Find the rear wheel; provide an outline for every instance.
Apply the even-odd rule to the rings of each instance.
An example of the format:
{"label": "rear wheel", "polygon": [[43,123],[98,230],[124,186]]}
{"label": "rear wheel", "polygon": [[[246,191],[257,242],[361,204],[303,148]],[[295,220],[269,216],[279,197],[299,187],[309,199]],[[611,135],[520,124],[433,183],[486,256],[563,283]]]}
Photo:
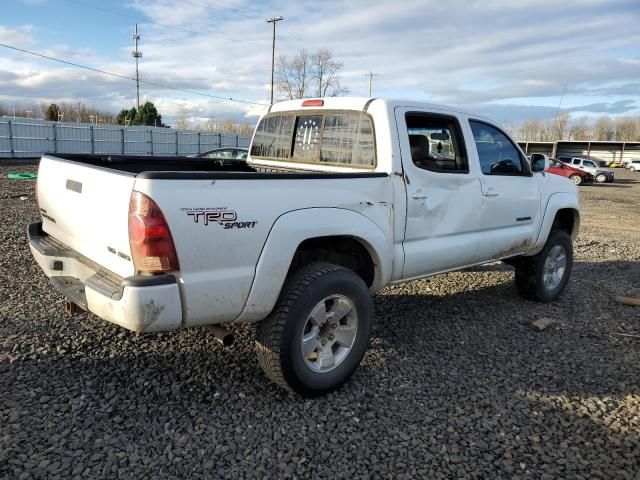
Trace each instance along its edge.
{"label": "rear wheel", "polygon": [[273,312],[257,326],[256,349],[259,363],[269,378],[276,383],[303,396],[318,396],[336,389],[350,377],[358,366],[367,348],[371,326],[372,304],[368,289],[363,280],[352,271],[333,264],[318,262],[304,267],[290,277],[286,282]]}
{"label": "rear wheel", "polygon": [[575,185],[579,185],[582,184],[583,181],[581,176],[577,174],[574,174],[569,177],[571,181],[573,181]]}
{"label": "rear wheel", "polygon": [[551,232],[543,250],[533,257],[521,257],[516,264],[515,280],[518,293],[524,298],[542,302],[550,302],[558,298],[564,289],[571,273],[572,268],[573,254],[571,238],[566,231],[555,230]]}

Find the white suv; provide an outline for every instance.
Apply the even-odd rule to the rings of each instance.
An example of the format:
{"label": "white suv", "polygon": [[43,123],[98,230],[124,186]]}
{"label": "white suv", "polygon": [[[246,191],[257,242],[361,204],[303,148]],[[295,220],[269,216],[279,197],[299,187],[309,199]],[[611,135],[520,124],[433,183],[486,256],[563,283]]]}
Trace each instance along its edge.
{"label": "white suv", "polygon": [[640,171],[640,159],[634,159],[627,163],[626,167],[631,171]]}
{"label": "white suv", "polygon": [[576,157],[559,156],[558,160],[575,168],[578,168],[592,174],[594,176],[596,183],[614,182],[614,175],[613,170],[599,166],[595,161]]}

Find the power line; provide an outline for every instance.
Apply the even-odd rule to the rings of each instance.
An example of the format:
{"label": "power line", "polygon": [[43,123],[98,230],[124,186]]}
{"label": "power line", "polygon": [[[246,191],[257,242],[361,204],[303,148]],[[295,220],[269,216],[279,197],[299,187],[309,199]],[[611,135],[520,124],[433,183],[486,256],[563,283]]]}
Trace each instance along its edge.
{"label": "power line", "polygon": [[[0,46],[17,51],[64,64],[118,78],[131,81],[135,81],[135,78],[133,78],[107,71],[101,69],[90,67],[61,59],[9,45],[0,43]],[[228,101],[246,104],[260,105],[264,105],[263,103],[224,97],[217,95],[174,87],[167,85],[145,80],[139,80],[140,83],[181,92],[207,97],[217,99],[223,101]]]}
{"label": "power line", "polygon": [[191,0],[182,0],[183,2],[191,4],[197,6],[203,7],[212,11],[220,11],[224,12],[226,11],[234,14],[240,16],[250,19],[254,19],[257,17],[243,13],[238,9],[226,7],[209,5]]}

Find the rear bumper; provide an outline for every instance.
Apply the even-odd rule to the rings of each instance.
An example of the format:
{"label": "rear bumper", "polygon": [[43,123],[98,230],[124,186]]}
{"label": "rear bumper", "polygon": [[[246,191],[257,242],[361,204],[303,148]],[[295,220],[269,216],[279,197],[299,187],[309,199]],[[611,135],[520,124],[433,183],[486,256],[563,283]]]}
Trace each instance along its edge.
{"label": "rear bumper", "polygon": [[175,277],[170,275],[119,277],[72,250],[43,231],[41,222],[29,224],[28,231],[29,246],[36,261],[46,274],[53,285],[68,299],[82,308],[95,314],[108,321],[137,332],[167,331],[179,328],[182,323],[182,308],[179,288]]}

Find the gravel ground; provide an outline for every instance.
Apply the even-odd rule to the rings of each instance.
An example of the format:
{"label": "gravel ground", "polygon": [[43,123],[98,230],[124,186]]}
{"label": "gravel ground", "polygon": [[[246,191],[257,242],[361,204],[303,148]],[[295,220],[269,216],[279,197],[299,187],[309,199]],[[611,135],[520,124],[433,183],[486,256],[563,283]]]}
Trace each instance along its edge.
{"label": "gravel ground", "polygon": [[[7,181],[6,172],[35,170],[29,165],[0,167],[0,478],[436,478],[640,478],[640,308],[616,304],[614,294],[640,295],[640,175],[617,171],[618,183],[581,188],[584,209],[583,231],[576,244],[576,263],[570,284],[559,301],[544,306],[517,298],[511,269],[498,263],[387,289],[375,298],[376,320],[371,347],[355,377],[340,390],[321,399],[305,400],[289,395],[268,382],[257,365],[250,326],[233,328],[238,342],[225,351],[205,330],[196,329],[164,334],[139,335],[111,325],[90,314],[64,317],[63,303],[30,256],[24,235],[27,223],[37,218],[31,181]],[[548,316],[557,322],[542,332],[533,332],[530,322]]]}

